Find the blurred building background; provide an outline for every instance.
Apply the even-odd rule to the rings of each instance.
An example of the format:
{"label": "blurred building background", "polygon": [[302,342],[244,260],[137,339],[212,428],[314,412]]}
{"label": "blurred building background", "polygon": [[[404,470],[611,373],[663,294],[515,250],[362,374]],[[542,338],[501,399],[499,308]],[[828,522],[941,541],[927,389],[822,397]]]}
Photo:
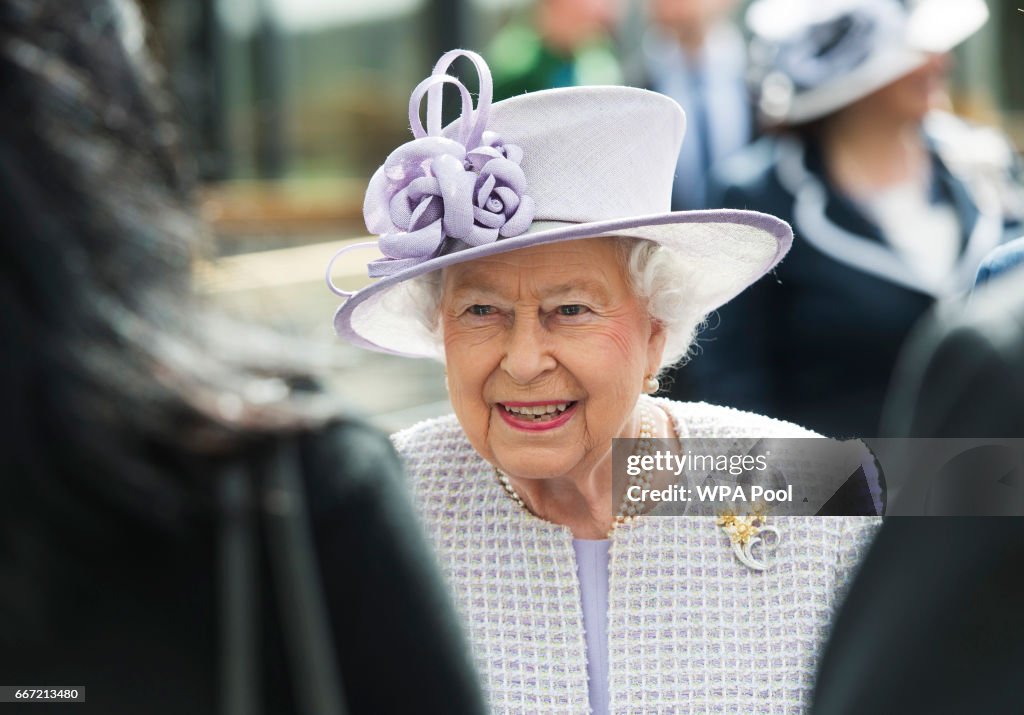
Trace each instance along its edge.
{"label": "blurred building background", "polygon": [[[504,24],[530,11],[528,0],[142,0],[155,52],[167,68],[204,182],[203,209],[216,231],[218,264],[200,271],[204,288],[228,309],[307,338],[309,347],[336,367],[337,387],[385,429],[394,429],[447,410],[441,365],[379,356],[352,349],[332,338],[331,317],[338,301],[324,286],[323,267],[341,244],[366,236],[360,209],[365,182],[390,151],[409,137],[406,117],[409,93],[443,51],[457,46],[483,51]],[[959,113],[1000,127],[1024,147],[1024,78],[1016,69],[1024,66],[1024,19],[1015,0],[987,0],[993,17],[984,29],[959,48],[953,78],[953,102]],[[625,0],[617,39],[626,65],[637,49],[646,0]],[[365,255],[356,255],[335,270],[335,280],[349,289],[365,283]]]}

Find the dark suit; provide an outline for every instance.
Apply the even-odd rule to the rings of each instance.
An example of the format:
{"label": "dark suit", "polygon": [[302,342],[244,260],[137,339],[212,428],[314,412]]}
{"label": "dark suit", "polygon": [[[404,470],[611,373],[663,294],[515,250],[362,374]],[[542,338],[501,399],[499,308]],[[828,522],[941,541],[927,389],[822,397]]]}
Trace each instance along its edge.
{"label": "dark suit", "polygon": [[[814,715],[859,715],[863,713],[1024,713],[1024,690],[1020,685],[1024,664],[1024,517],[892,517],[886,520],[854,581],[822,658],[813,709]],[[894,435],[925,437],[1024,437],[1024,273],[1007,274],[978,293],[967,308],[948,306],[935,314],[916,332],[901,361],[886,414],[886,429]]]}
{"label": "dark suit", "polygon": [[1005,517],[891,517],[883,524],[842,608],[821,661],[812,715],[902,714],[957,715],[1024,712],[1024,691],[1019,687],[1024,666],[1024,519]]}
{"label": "dark suit", "polygon": [[[793,137],[766,137],[719,170],[716,206],[757,210],[776,215],[794,225],[795,239],[792,249],[774,273],[764,278],[710,318],[710,327],[701,336],[701,350],[684,372],[696,390],[696,398],[749,410],[798,423],[833,437],[877,435],[883,397],[899,350],[911,328],[934,301],[939,292],[909,272],[878,228],[854,203],[836,191],[827,178],[820,150]],[[961,291],[970,287],[979,259],[1006,236],[1003,216],[980,213],[964,184],[933,150],[933,200],[952,206],[961,227],[960,259],[951,282]]]}
{"label": "dark suit", "polygon": [[739,30],[728,22],[715,25],[709,32],[702,47],[695,57],[683,50],[676,36],[664,28],[652,26],[643,38],[642,49],[644,74],[637,85],[668,96],[679,103],[686,113],[687,126],[677,163],[672,195],[672,211],[708,209],[708,193],[711,167],[743,149],[756,134],[753,100],[745,79],[747,66],[746,48]]}

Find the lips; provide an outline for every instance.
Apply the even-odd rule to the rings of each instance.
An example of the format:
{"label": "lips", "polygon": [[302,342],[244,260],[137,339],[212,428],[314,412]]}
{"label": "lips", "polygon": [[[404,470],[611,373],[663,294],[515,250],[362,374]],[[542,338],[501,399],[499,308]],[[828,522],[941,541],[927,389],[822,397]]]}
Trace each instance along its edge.
{"label": "lips", "polygon": [[506,402],[497,404],[498,412],[507,424],[517,429],[533,431],[553,429],[567,422],[575,412],[578,402],[574,401],[546,402]]}

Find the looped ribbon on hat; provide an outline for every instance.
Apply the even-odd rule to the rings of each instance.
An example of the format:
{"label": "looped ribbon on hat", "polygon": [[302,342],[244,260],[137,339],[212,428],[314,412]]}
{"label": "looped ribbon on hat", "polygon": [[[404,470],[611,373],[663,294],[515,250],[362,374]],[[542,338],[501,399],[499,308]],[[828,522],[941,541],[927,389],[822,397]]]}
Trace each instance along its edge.
{"label": "looped ribbon on hat", "polygon": [[[354,293],[336,288],[330,276],[334,262],[345,252],[376,245],[385,257],[367,264],[370,278],[390,276],[441,255],[446,239],[456,239],[471,248],[523,233],[532,225],[536,204],[526,193],[527,181],[520,164],[524,153],[519,146],[504,143],[500,136],[486,129],[492,97],[492,80],[487,64],[479,54],[465,50],[453,50],[440,57],[431,74],[413,90],[409,105],[409,120],[414,139],[396,148],[370,179],[364,203],[364,217],[369,231],[379,235],[379,241],[356,244],[339,250],[327,266],[327,281],[332,291],[347,298]],[[456,139],[442,136],[442,105],[444,84],[455,85],[461,100],[461,115]],[[468,89],[456,78],[444,73],[459,56],[471,59],[479,76],[479,95],[475,110]],[[426,130],[420,121],[420,105],[427,96]]]}

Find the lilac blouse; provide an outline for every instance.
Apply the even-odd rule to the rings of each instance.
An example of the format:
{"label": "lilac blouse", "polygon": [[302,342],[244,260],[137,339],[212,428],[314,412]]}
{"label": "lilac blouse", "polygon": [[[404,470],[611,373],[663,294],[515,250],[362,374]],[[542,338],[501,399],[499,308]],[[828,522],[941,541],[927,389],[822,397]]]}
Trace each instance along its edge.
{"label": "lilac blouse", "polygon": [[609,685],[607,628],[610,540],[590,540],[574,539],[573,543],[576,559],[586,645],[589,699],[592,715],[607,715],[609,711]]}

